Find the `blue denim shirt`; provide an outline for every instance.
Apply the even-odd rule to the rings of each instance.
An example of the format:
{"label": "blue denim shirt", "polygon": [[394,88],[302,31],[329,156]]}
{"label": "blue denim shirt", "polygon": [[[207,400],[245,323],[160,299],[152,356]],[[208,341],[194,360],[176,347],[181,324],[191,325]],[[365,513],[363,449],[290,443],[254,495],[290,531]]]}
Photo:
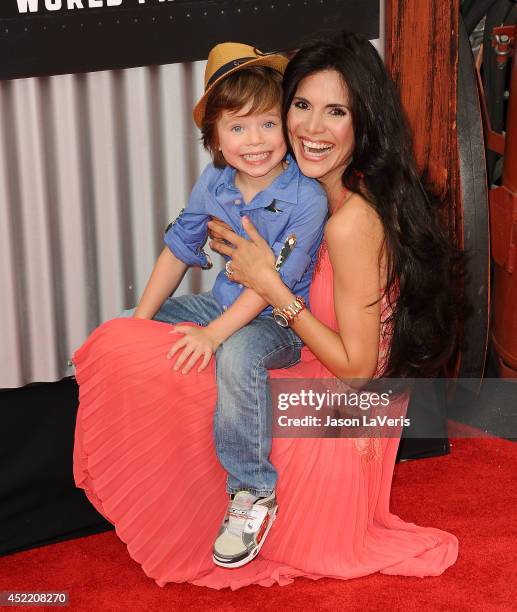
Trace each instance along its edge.
{"label": "blue denim shirt", "polygon": [[[193,189],[187,206],[167,229],[165,235],[165,242],[175,256],[190,266],[210,267],[210,261],[202,249],[207,239],[207,223],[213,215],[226,223],[240,236],[247,237],[241,224],[241,217],[246,214],[277,256],[288,236],[295,233],[297,240],[295,248],[280,269],[280,274],[284,282],[295,294],[303,296],[309,304],[309,288],[327,214],[327,200],[325,192],[319,183],[302,175],[296,163],[291,156],[287,156],[288,167],[267,188],[257,194],[247,205],[235,183],[235,169],[229,166],[219,169],[210,164],[206,167]],[[235,301],[244,288],[231,280],[221,271],[217,276],[212,293],[224,310]],[[273,309],[269,306],[260,314],[268,314]]]}

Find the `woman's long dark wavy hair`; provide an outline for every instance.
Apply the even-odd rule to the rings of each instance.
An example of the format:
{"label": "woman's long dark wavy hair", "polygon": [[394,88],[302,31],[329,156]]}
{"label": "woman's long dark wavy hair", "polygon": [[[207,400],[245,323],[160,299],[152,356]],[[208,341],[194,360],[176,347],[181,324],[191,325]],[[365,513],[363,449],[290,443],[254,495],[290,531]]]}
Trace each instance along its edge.
{"label": "woman's long dark wavy hair", "polygon": [[347,88],[355,139],[353,155],[342,176],[342,184],[353,192],[361,194],[375,210],[383,223],[388,264],[387,296],[398,281],[399,293],[392,314],[393,337],[384,376],[405,378],[435,375],[452,353],[457,339],[461,301],[459,290],[462,256],[450,243],[439,222],[437,199],[423,187],[414,158],[410,133],[397,90],[376,50],[369,41],[346,31],[333,40],[318,40],[307,45],[298,52],[290,62],[284,76],[283,122],[287,140],[287,114],[300,81],[310,74],[324,70],[334,70],[341,75]]}

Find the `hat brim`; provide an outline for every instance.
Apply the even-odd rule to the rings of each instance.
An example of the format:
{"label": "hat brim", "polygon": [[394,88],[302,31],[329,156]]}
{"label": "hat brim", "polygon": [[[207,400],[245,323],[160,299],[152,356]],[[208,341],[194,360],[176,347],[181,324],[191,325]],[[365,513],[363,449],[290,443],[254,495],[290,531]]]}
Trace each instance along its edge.
{"label": "hat brim", "polygon": [[265,66],[273,69],[283,74],[287,65],[289,60],[281,55],[272,54],[256,58],[241,64],[227,71],[212,83],[206,90],[196,105],[193,110],[193,119],[197,127],[201,128],[205,113],[207,97],[215,86],[222,80],[231,74],[242,70],[252,66]]}

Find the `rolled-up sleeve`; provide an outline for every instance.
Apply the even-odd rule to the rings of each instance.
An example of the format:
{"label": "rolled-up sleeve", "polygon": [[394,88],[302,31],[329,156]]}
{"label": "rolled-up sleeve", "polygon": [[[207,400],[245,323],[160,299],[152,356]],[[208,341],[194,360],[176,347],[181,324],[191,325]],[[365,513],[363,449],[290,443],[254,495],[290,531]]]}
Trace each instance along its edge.
{"label": "rolled-up sleeve", "polygon": [[208,178],[212,167],[208,166],[197,181],[191,193],[187,207],[181,211],[178,217],[170,224],[166,230],[164,238],[165,243],[175,256],[189,266],[199,266],[203,268],[210,268],[212,264],[207,254],[202,250],[207,238],[207,225],[209,218],[207,211],[207,204],[210,197],[207,187]]}
{"label": "rolled-up sleeve", "polygon": [[282,240],[274,243],[272,248],[277,258],[286,240],[293,233],[296,237],[296,246],[280,268],[279,273],[285,284],[291,289],[300,281],[316,255],[323,236],[323,229],[327,214],[327,197],[323,194],[313,194],[310,202],[303,202],[303,211],[298,211],[292,224],[287,228],[286,233]]}

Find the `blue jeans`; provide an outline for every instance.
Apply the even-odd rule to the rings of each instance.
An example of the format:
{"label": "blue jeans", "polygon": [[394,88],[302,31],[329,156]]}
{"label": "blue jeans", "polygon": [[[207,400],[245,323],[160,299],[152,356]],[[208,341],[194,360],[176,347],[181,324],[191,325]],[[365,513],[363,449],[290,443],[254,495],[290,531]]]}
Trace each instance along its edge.
{"label": "blue jeans", "polygon": [[[272,413],[272,403],[267,370],[290,367],[300,360],[303,343],[290,328],[281,328],[268,314],[256,318],[228,338],[216,351],[216,375],[218,394],[214,422],[214,434],[216,451],[220,462],[227,473],[227,491],[232,494],[244,488],[257,496],[267,496],[273,492],[277,479],[277,472],[269,459],[272,439],[271,425]],[[222,314],[223,310],[210,291],[196,295],[187,295],[167,298],[153,319],[172,324],[191,321],[201,326],[207,325]],[[133,311],[127,311],[120,316],[131,316]]]}

